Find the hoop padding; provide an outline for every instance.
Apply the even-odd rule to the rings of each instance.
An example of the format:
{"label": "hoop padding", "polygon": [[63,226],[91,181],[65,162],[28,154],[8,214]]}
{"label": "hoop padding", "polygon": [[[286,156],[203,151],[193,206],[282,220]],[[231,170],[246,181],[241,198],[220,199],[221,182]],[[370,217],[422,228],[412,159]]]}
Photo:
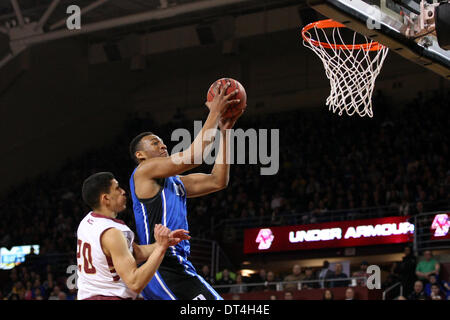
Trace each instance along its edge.
{"label": "hoop padding", "polygon": [[[326,103],[333,112],[342,115],[344,111],[350,116],[356,113],[362,117],[366,116],[373,117],[372,106],[372,95],[376,79],[381,70],[383,64],[389,50],[388,48],[356,32],[353,33],[353,40],[351,44],[346,44],[341,34],[340,30],[346,26],[330,19],[319,21],[309,24],[302,29],[303,44],[312,50],[321,60],[324,66],[326,75],[330,81],[331,91]],[[358,39],[364,39],[363,44],[356,43],[356,38],[358,34]]]}

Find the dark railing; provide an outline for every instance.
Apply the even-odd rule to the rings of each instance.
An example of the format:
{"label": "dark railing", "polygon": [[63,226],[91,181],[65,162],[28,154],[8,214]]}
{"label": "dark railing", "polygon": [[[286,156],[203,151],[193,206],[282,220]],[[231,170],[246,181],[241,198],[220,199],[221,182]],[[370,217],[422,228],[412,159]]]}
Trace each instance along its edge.
{"label": "dark railing", "polygon": [[398,282],[396,283],[390,287],[384,290],[382,296],[382,300],[392,300],[396,298],[396,297],[403,296],[403,286],[401,282]]}
{"label": "dark railing", "polygon": [[250,283],[246,283],[226,285],[214,285],[213,287],[220,290],[224,293],[225,290],[221,290],[219,289],[229,289],[231,292],[233,288],[245,288],[250,292],[252,287],[274,287],[276,291],[281,291],[285,290],[286,285],[294,285],[297,290],[301,290],[304,288],[303,285],[311,285],[315,284],[319,288],[328,288],[333,281],[339,282],[348,281],[349,283],[348,287],[353,287],[357,286],[357,283],[363,281],[363,283],[366,283],[367,277],[349,277],[347,278],[332,278],[313,280],[276,281],[270,282]]}
{"label": "dark railing", "polygon": [[[281,281],[253,283],[246,283],[227,285],[213,285],[214,288],[224,294],[228,293],[233,294],[237,294],[251,292],[253,288],[269,288],[274,291],[284,291],[287,289],[286,285],[290,285],[289,290],[293,288],[297,290],[303,290],[312,288],[321,289],[330,287],[330,283],[334,281],[340,282],[343,281],[348,281],[349,283],[348,287],[366,287],[366,285],[361,285],[367,283],[367,277],[349,277],[347,278],[339,278],[333,279],[333,278],[313,280],[289,281]],[[382,300],[394,300],[399,296],[403,296],[403,287],[400,281],[390,287],[384,289],[382,293]],[[304,285],[308,285],[305,288]]]}
{"label": "dark railing", "polygon": [[235,268],[228,257],[220,246],[216,241],[199,239],[193,239],[190,241],[191,247],[191,252],[190,259],[198,271],[202,268],[203,265],[208,265],[210,268],[210,276],[212,277],[220,271],[226,268],[230,270],[234,270]]}

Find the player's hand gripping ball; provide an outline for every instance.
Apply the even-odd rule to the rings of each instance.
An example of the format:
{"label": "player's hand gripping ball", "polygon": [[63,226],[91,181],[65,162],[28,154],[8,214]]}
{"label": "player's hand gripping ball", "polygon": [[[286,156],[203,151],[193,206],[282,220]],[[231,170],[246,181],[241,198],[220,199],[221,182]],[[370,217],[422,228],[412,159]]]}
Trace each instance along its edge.
{"label": "player's hand gripping ball", "polygon": [[238,115],[242,114],[243,110],[245,110],[247,106],[247,97],[246,92],[242,84],[235,80],[231,78],[222,78],[215,81],[210,87],[207,94],[207,101],[210,102],[212,101],[215,95],[214,88],[216,84],[220,81],[223,88],[227,82],[230,82],[230,85],[225,93],[225,95],[231,94],[234,90],[238,89],[238,93],[232,99],[240,99],[240,103],[231,105],[225,111],[222,116],[223,119],[227,119],[232,118]]}

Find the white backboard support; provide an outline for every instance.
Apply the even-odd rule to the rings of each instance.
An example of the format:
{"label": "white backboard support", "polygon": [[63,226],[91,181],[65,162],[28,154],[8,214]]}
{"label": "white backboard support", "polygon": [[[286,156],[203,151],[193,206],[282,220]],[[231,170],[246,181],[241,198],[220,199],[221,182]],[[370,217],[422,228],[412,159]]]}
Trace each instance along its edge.
{"label": "white backboard support", "polygon": [[[418,38],[408,37],[407,34],[408,26],[406,17],[408,17],[420,14],[420,3],[415,0],[396,0],[396,2],[389,0],[308,0],[308,5],[323,15],[328,17],[345,25],[349,28],[366,36],[388,47],[393,51],[410,60],[450,80],[450,50],[445,50],[439,47],[435,34],[431,33]],[[437,0],[433,0],[436,4]]]}

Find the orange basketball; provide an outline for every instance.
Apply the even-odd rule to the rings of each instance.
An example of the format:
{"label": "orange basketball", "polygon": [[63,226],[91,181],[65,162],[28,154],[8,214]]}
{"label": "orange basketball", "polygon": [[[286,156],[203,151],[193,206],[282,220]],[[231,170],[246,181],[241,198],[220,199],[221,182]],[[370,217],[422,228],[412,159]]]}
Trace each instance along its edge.
{"label": "orange basketball", "polygon": [[225,86],[227,82],[230,82],[230,86],[228,88],[226,92],[227,95],[237,89],[239,90],[237,94],[231,98],[234,99],[241,99],[239,104],[230,105],[223,115],[223,118],[230,118],[238,114],[243,110],[245,110],[246,106],[247,106],[246,102],[247,98],[246,92],[242,84],[235,80],[231,78],[222,78],[215,81],[210,87],[207,94],[207,101],[209,102],[213,100],[214,96],[214,87],[219,80],[222,84],[222,86]]}

